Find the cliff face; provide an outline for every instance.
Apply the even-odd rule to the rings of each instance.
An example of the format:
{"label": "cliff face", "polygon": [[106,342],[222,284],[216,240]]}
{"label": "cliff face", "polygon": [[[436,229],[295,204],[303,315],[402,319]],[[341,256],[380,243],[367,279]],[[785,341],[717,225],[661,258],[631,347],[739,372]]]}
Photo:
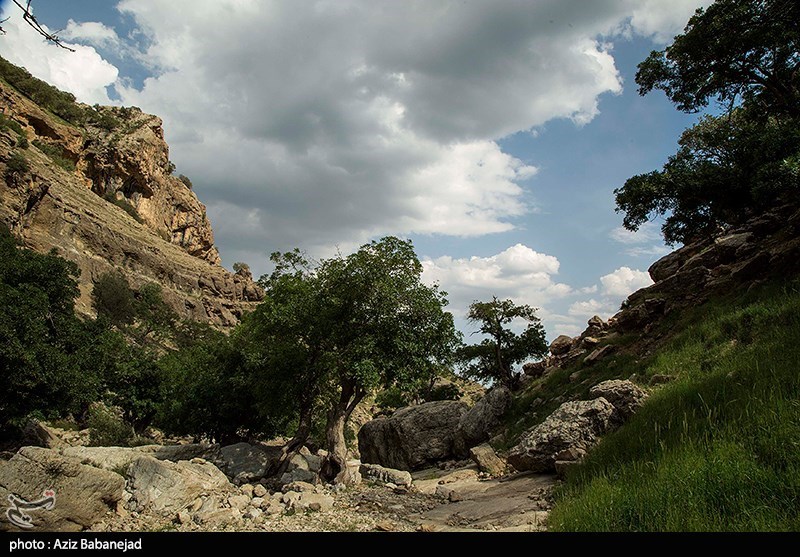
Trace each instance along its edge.
{"label": "cliff face", "polygon": [[[136,108],[100,108],[101,122],[74,127],[40,107],[0,80],[0,109],[8,121],[17,122],[28,142],[20,144],[20,134],[9,126],[0,126],[0,172],[5,178],[0,184],[0,218],[21,239],[25,246],[45,253],[53,249],[61,256],[76,262],[81,269],[79,311],[91,315],[90,289],[99,276],[113,268],[121,269],[135,289],[149,282],[158,282],[163,288],[165,300],[181,315],[224,327],[231,326],[264,295],[248,273],[233,274],[222,268],[205,208],[185,182],[173,175],[161,120]],[[27,169],[15,170],[11,155],[25,158]]]}

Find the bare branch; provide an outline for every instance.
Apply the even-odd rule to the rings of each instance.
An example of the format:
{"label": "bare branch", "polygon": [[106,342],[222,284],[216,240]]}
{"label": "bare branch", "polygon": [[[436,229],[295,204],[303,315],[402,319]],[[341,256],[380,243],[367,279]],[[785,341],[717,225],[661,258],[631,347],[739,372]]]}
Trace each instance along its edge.
{"label": "bare branch", "polygon": [[[23,11],[23,19],[35,30],[47,40],[57,46],[72,52],[75,52],[75,50],[63,44],[57,34],[48,32],[38,21],[34,15],[30,10],[32,0],[27,0],[27,2],[24,6],[17,0],[13,0],[16,5]],[[5,33],[0,26],[0,32]]]}

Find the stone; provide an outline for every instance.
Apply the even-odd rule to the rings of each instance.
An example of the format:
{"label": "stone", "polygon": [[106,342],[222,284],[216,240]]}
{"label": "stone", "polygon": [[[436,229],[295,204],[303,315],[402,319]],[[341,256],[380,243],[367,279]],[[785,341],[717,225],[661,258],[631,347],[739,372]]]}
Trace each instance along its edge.
{"label": "stone", "polygon": [[616,347],[610,344],[598,348],[594,350],[583,360],[584,364],[590,365],[602,359],[615,351]]}
{"label": "stone", "polygon": [[36,419],[32,419],[28,421],[23,429],[23,436],[27,444],[46,448],[55,449],[66,447],[67,445],[59,436],[55,429]]}
{"label": "stone", "polygon": [[375,527],[376,530],[386,532],[392,532],[396,530],[396,528],[394,524],[388,521],[382,521],[376,522]]}
{"label": "stone", "polygon": [[588,348],[592,348],[598,345],[600,341],[600,340],[594,337],[589,336],[582,338],[582,345]]}
{"label": "stone", "polygon": [[259,508],[249,508],[243,513],[243,518],[251,520],[255,520],[262,516],[263,511]]}
{"label": "stone", "polygon": [[398,486],[403,486],[410,487],[412,484],[412,477],[409,471],[399,470],[384,467],[374,464],[364,463],[360,465],[360,472],[363,477],[377,480],[383,482],[389,482]]}
{"label": "stone", "polygon": [[502,419],[512,404],[512,396],[510,390],[504,386],[494,386],[480,400],[461,417],[459,421],[456,442],[456,456],[466,456],[469,449],[488,440],[493,432],[502,424]]}
{"label": "stone", "polygon": [[268,490],[261,484],[256,484],[253,488],[253,493],[254,497],[264,497],[268,494]]}
{"label": "stone", "polygon": [[280,457],[280,447],[270,447],[242,442],[221,448],[221,455],[224,462],[225,471],[230,478],[241,477],[250,480],[255,480],[263,477],[272,461]]}
{"label": "stone", "polygon": [[607,327],[607,325],[601,317],[597,315],[595,315],[589,319],[587,323],[589,327],[596,327],[602,329]]}
{"label": "stone", "polygon": [[290,491],[303,492],[313,492],[316,490],[315,486],[307,482],[299,481],[294,481],[288,484],[287,484],[282,487],[282,492],[286,493]]}
{"label": "stone", "polygon": [[248,496],[242,494],[229,496],[227,501],[231,508],[234,508],[240,511],[244,511],[249,505],[251,500]]}
{"label": "stone", "polygon": [[139,505],[143,507],[150,507],[157,511],[171,511],[176,512],[189,506],[199,496],[210,493],[221,494],[232,493],[234,489],[224,474],[215,466],[209,462],[197,463],[186,461],[173,462],[160,460],[147,456],[141,456],[132,462],[128,469],[129,488]]}
{"label": "stone", "polygon": [[255,497],[250,501],[250,505],[251,505],[255,508],[260,508],[265,505],[265,499],[261,497]]}
{"label": "stone", "polygon": [[[26,501],[35,501],[45,497],[45,492],[54,492],[54,503],[50,507],[25,511],[36,531],[79,531],[90,527],[115,510],[123,495],[126,480],[116,473],[81,464],[78,459],[67,457],[52,449],[33,447],[23,447],[9,460],[0,462],[0,500],[7,504],[12,494]],[[0,531],[22,531],[3,517],[0,521]]]}
{"label": "stone", "polygon": [[303,510],[307,509],[319,512],[326,512],[332,509],[334,502],[334,498],[329,495],[321,493],[303,492],[298,500],[295,504],[295,508],[299,510]]}
{"label": "stone", "polygon": [[488,444],[483,444],[470,449],[470,456],[474,462],[478,465],[479,470],[493,476],[499,476],[505,473],[506,464],[502,459],[498,457],[493,448]]}
{"label": "stone", "polygon": [[130,448],[126,447],[69,447],[60,449],[61,453],[67,456],[79,459],[82,463],[107,470],[118,471],[127,468],[133,461],[142,456],[147,456],[162,460],[176,461],[204,457],[210,460],[219,458],[219,445],[189,444],[187,445],[148,445]]}
{"label": "stone", "polygon": [[240,488],[240,492],[244,495],[249,498],[253,498],[254,486],[251,484],[243,484]]}
{"label": "stone", "polygon": [[573,345],[573,339],[566,335],[560,335],[550,344],[549,349],[550,353],[555,356],[565,354],[570,351]]}
{"label": "stone", "polygon": [[192,520],[190,513],[186,511],[181,511],[177,513],[176,520],[179,524],[186,525],[184,524],[189,524]]}
{"label": "stone", "polygon": [[270,516],[278,515],[283,513],[285,509],[282,505],[274,501],[269,503],[266,507],[261,507],[265,515]]}
{"label": "stone", "polygon": [[526,376],[534,378],[534,379],[542,376],[547,366],[546,360],[542,360],[538,362],[528,362],[523,365],[523,372]]}
{"label": "stone", "polygon": [[573,448],[586,451],[598,441],[600,436],[614,429],[615,407],[602,397],[593,400],[565,402],[541,423],[524,434],[519,443],[508,452],[508,463],[519,471],[555,472],[555,455],[566,449]]}
{"label": "stone", "polygon": [[627,421],[642,405],[648,396],[646,392],[632,382],[627,380],[610,380],[599,383],[590,389],[590,397],[595,398],[602,397],[614,406],[619,418],[622,422]]}
{"label": "stone", "polygon": [[459,401],[436,401],[399,409],[391,417],[380,417],[365,424],[358,433],[358,444],[362,462],[379,465],[400,470],[415,470],[436,462],[454,457],[456,449],[456,439],[461,418],[468,410],[467,404]]}

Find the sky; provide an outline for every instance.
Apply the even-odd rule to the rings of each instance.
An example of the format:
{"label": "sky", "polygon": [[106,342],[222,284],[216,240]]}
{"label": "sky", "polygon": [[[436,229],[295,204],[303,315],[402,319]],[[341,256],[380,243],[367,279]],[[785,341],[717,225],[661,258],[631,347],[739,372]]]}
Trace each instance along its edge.
{"label": "sky", "polygon": [[298,247],[316,259],[354,251],[361,244],[390,234],[411,239],[424,266],[423,279],[446,290],[457,325],[468,335],[475,328],[464,320],[470,302],[498,296],[536,307],[549,337],[580,334],[591,316],[611,317],[628,294],[651,283],[646,268],[671,250],[661,241],[659,220],[647,224],[635,234],[622,229],[612,193],[631,176],[660,168],[676,148],[680,133],[699,117],[678,112],[660,91],[639,97],[634,79],[638,63],[679,34],[694,11],[711,0],[290,0],[33,0],[35,17],[75,49],[73,53],[47,43],[23,22],[18,7],[2,1],[5,35],[0,37],[0,55],[89,104],[135,105],[162,118],[176,172],[190,176],[199,199],[206,204],[224,266],[246,261],[257,276],[270,270],[268,254]]}

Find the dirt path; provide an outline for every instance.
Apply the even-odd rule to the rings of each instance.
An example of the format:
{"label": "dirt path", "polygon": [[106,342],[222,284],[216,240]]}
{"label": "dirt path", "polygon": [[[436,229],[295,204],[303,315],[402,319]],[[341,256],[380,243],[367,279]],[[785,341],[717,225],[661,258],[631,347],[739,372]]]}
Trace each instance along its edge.
{"label": "dirt path", "polygon": [[555,476],[545,475],[521,474],[500,479],[479,480],[476,470],[468,468],[446,473],[428,470],[415,474],[415,486],[422,493],[440,495],[446,501],[426,511],[408,516],[408,520],[418,523],[423,530],[440,531],[473,531],[477,530],[508,531],[540,531],[545,529],[546,518],[551,504],[551,490],[555,482]]}

